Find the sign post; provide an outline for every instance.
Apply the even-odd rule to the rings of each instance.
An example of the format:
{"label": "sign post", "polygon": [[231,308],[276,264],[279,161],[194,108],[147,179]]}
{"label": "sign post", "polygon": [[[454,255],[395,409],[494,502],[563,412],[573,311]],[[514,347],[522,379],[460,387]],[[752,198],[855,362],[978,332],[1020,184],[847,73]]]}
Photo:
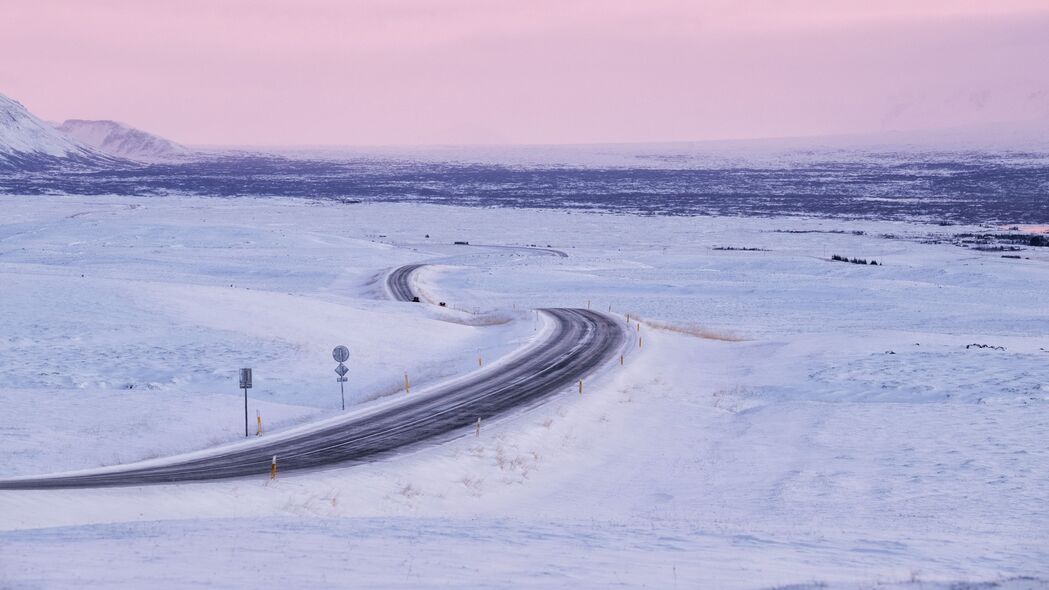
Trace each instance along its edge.
{"label": "sign post", "polygon": [[338,376],[337,381],[340,385],[340,391],[342,403],[342,410],[345,411],[345,406],[344,383],[349,380],[344,376],[348,373],[348,368],[343,364],[349,357],[349,351],[347,347],[340,345],[333,350],[333,358],[338,364],[335,370]]}
{"label": "sign post", "polygon": [[249,437],[248,430],[248,413],[247,390],[252,388],[252,368],[240,368],[240,386],[244,391],[244,405],[245,427],[245,437]]}

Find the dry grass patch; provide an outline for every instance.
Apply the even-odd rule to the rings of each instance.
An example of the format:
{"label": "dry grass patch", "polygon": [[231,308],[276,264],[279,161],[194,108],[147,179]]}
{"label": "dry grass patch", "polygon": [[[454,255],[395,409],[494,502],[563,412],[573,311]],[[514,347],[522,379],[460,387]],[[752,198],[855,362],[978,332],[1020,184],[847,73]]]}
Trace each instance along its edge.
{"label": "dry grass patch", "polygon": [[652,329],[668,332],[683,334],[704,339],[731,342],[742,342],[748,339],[732,333],[708,329],[694,324],[678,324],[656,320],[649,320],[643,319],[631,314],[630,317],[632,322],[638,322]]}

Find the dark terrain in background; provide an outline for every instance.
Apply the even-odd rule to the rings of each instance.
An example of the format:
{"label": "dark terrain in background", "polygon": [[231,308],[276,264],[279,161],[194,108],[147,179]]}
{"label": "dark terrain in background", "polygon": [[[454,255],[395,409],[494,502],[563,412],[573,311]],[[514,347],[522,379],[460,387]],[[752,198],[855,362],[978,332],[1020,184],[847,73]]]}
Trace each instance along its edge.
{"label": "dark terrain in background", "polygon": [[172,164],[129,164],[102,169],[67,166],[29,171],[0,173],[0,193],[25,195],[46,194],[162,196],[176,194],[215,196],[284,196],[352,201],[417,202],[475,206],[553,208],[654,215],[794,215],[881,219],[914,219],[961,223],[1049,223],[1049,161],[1044,154],[1006,153],[987,154],[955,152],[942,154],[867,153],[857,156],[807,154],[795,160],[711,164],[665,158],[653,164],[639,159],[639,166],[607,166],[531,164],[520,165],[364,157],[340,160],[251,154],[221,155]]}

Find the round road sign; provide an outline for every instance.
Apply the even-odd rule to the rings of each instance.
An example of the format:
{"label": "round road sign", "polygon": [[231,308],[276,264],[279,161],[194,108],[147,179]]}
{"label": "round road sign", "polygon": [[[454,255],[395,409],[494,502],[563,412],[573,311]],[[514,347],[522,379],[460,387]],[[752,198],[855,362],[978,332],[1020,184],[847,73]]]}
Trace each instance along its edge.
{"label": "round road sign", "polygon": [[341,363],[346,361],[349,357],[349,351],[347,347],[341,345],[336,347],[333,351],[333,357],[335,361]]}

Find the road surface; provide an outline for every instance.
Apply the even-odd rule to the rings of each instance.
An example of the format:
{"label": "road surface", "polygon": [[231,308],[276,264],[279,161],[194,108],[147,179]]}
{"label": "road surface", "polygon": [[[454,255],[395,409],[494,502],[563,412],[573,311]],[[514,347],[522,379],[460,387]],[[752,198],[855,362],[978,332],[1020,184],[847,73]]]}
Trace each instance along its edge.
{"label": "road surface", "polygon": [[[471,374],[428,390],[425,394],[406,394],[401,403],[378,406],[375,410],[362,411],[312,427],[187,455],[65,474],[0,479],[0,490],[121,486],[199,481],[249,476],[266,477],[275,454],[280,472],[316,469],[373,461],[410,447],[441,442],[470,433],[478,418],[484,420],[532,405],[575,386],[576,382],[618,355],[626,339],[623,325],[606,315],[584,309],[540,309],[554,324],[539,341],[518,353]],[[396,299],[411,300],[410,275],[418,264],[392,271],[388,283]]]}
{"label": "road surface", "polygon": [[411,288],[410,283],[411,274],[425,265],[423,264],[412,264],[395,268],[387,277],[386,284],[392,298],[398,301],[409,302],[416,295]]}

